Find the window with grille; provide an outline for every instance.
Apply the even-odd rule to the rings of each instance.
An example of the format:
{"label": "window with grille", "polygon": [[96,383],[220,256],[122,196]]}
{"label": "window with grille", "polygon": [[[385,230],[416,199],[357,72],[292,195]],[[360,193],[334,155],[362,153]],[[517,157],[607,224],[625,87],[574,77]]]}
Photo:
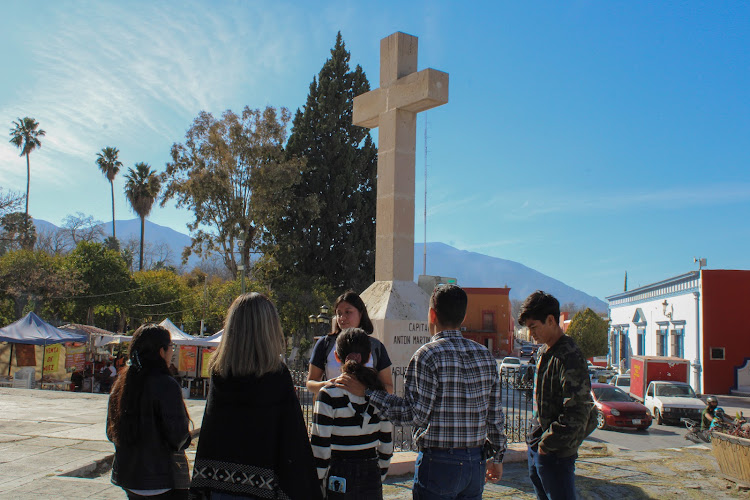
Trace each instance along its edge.
{"label": "window with grille", "polygon": [[495,317],[494,312],[488,311],[483,311],[482,315],[482,319],[483,323],[482,329],[486,331],[495,331]]}

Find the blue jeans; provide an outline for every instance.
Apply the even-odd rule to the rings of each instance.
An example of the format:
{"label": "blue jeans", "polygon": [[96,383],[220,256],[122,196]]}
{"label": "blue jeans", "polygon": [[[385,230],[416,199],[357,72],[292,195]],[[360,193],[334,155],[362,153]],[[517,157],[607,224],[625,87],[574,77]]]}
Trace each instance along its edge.
{"label": "blue jeans", "polygon": [[437,449],[426,449],[418,454],[416,461],[413,488],[413,500],[446,500],[450,499],[473,500],[481,500],[485,481],[486,462],[481,447],[475,448]]}
{"label": "blue jeans", "polygon": [[575,483],[575,462],[577,454],[564,458],[560,458],[552,454],[540,455],[536,449],[528,447],[528,463],[529,475],[539,500],[576,500]]}

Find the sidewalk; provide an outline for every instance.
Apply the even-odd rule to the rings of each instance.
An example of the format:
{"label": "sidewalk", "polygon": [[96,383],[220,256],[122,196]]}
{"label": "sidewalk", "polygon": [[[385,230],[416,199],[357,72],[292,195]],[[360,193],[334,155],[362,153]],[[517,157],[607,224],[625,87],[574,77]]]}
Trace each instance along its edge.
{"label": "sidewalk", "polygon": [[[123,491],[109,482],[109,467],[113,450],[105,435],[107,395],[16,389],[0,389],[0,499],[59,499],[120,500],[125,498]],[[730,482],[720,477],[709,445],[647,452],[612,450],[599,443],[585,442],[577,462],[577,486],[581,499],[635,499],[642,498],[675,499],[704,498],[708,496],[713,499],[736,498],[750,499],[750,492],[738,489]],[[535,495],[527,476],[524,445],[513,445],[506,455],[503,480],[497,485],[488,485],[483,498],[534,499]],[[391,500],[410,499],[414,454],[396,453],[392,473],[384,486],[384,498]],[[187,400],[187,406],[196,427],[200,426],[205,404],[204,400]],[[188,451],[188,459],[193,462],[195,442]]]}

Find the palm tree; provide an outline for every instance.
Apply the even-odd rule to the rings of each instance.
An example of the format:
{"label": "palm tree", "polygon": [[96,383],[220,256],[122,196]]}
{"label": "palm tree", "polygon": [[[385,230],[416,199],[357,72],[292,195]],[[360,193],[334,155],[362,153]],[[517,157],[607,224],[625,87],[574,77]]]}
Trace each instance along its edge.
{"label": "palm tree", "polygon": [[112,234],[113,240],[116,240],[115,221],[115,204],[113,182],[114,178],[118,174],[120,169],[124,165],[118,160],[119,150],[114,147],[104,147],[100,153],[97,153],[96,163],[99,167],[101,171],[106,177],[110,183],[111,187],[112,203],[113,230]]}
{"label": "palm tree", "polygon": [[28,220],[29,211],[28,209],[29,199],[30,173],[29,155],[35,149],[41,147],[41,143],[39,137],[45,136],[46,132],[38,128],[39,124],[36,120],[30,117],[18,118],[18,122],[12,122],[14,127],[10,132],[11,138],[10,142],[21,150],[20,156],[26,156],[27,164],[27,184],[25,213]]}
{"label": "palm tree", "polygon": [[135,169],[130,168],[126,176],[125,192],[128,200],[134,212],[140,217],[141,223],[140,250],[140,255],[139,270],[143,270],[144,243],[145,219],[150,213],[152,207],[161,189],[161,180],[151,168],[148,164],[142,162],[135,164]]}

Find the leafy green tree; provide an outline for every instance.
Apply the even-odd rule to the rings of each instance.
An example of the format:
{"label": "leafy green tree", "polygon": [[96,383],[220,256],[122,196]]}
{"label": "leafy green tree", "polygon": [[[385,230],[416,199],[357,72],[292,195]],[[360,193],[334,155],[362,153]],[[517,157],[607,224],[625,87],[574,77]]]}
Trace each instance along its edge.
{"label": "leafy green tree", "polygon": [[12,122],[14,126],[10,132],[11,138],[10,142],[16,147],[21,149],[20,157],[26,155],[27,165],[27,184],[25,210],[27,218],[29,214],[28,206],[29,202],[30,174],[30,164],[29,157],[30,153],[36,149],[41,147],[40,137],[45,136],[46,132],[38,128],[39,124],[35,119],[28,117],[18,118],[18,122]]}
{"label": "leafy green tree", "polygon": [[115,147],[105,147],[97,155],[96,163],[101,171],[110,183],[112,200],[112,237],[116,242],[115,219],[115,203],[113,182],[120,169],[123,165],[118,156],[120,151]]}
{"label": "leafy green tree", "polygon": [[311,85],[305,106],[296,113],[287,148],[288,157],[306,157],[308,167],[301,173],[302,181],[296,184],[285,215],[271,220],[264,240],[277,261],[284,281],[290,273],[313,279],[324,277],[337,292],[349,288],[362,291],[374,280],[374,273],[377,151],[368,129],[352,125],[353,97],[370,90],[369,82],[359,64],[352,72],[349,65],[350,56],[339,32],[330,56]]}
{"label": "leafy green tree", "polygon": [[197,299],[195,290],[191,290],[186,279],[170,270],[163,269],[161,270],[152,270],[140,271],[133,274],[136,290],[133,294],[133,302],[130,307],[129,317],[130,329],[137,328],[140,324],[150,322],[158,323],[167,318],[179,326],[187,313],[197,308]]}
{"label": "leafy green tree", "polygon": [[[290,192],[287,187],[298,181],[303,163],[296,159],[286,159],[283,148],[286,138],[286,127],[290,118],[288,109],[268,107],[262,110],[245,107],[240,117],[229,109],[218,119],[208,112],[201,112],[187,132],[185,144],[173,144],[171,151],[172,161],[167,164],[165,177],[166,187],[161,206],[174,197],[178,207],[186,207],[194,214],[194,221],[188,225],[193,243],[183,253],[183,262],[193,253],[203,257],[215,252],[221,256],[227,269],[235,276],[240,263],[249,268],[250,256],[258,241],[260,227],[280,216],[279,212]],[[238,253],[242,261],[237,262]]]}
{"label": "leafy green tree", "polygon": [[602,318],[589,308],[587,308],[574,315],[566,332],[574,340],[581,350],[586,359],[596,356],[602,356],[607,354],[608,350],[607,336],[608,328],[608,321]]}
{"label": "leafy green tree", "polygon": [[139,217],[141,222],[140,239],[140,253],[139,270],[143,270],[144,248],[145,218],[149,215],[155,201],[158,196],[161,189],[161,180],[147,163],[136,163],[135,168],[130,168],[126,176],[126,183],[125,190],[126,196],[133,210]]}
{"label": "leafy green tree", "polygon": [[[78,271],[68,267],[63,257],[54,257],[40,251],[20,250],[7,253],[0,258],[0,295],[13,301],[15,320],[20,319],[26,312],[33,311],[39,313],[44,306],[54,302],[59,303],[86,291],[87,286],[80,278]],[[51,304],[50,309],[56,309],[55,304]]]}
{"label": "leafy green tree", "polygon": [[70,268],[77,270],[80,278],[87,286],[86,296],[75,301],[76,307],[77,320],[93,326],[95,310],[103,307],[112,306],[107,312],[119,316],[125,313],[127,307],[132,302],[131,295],[128,291],[134,289],[135,286],[125,261],[118,252],[108,249],[104,244],[93,242],[81,241],[67,257]]}
{"label": "leafy green tree", "polygon": [[8,251],[21,249],[32,250],[37,239],[36,229],[31,217],[24,213],[20,212],[14,212],[6,214],[0,218],[0,224],[2,228],[0,235],[0,256]]}

